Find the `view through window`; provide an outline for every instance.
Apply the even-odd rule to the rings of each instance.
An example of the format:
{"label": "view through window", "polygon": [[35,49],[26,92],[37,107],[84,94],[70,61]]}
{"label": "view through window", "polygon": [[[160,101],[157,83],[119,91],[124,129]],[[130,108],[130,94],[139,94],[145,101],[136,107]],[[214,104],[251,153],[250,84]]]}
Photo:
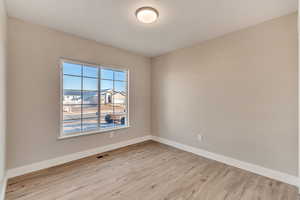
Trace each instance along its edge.
{"label": "view through window", "polygon": [[128,97],[127,91],[128,85],[128,71],[124,70],[109,68],[100,66],[74,62],[70,61],[61,61],[62,79],[62,127],[61,136],[65,136],[74,135],[82,133],[99,132],[109,129],[114,129],[128,126]]}

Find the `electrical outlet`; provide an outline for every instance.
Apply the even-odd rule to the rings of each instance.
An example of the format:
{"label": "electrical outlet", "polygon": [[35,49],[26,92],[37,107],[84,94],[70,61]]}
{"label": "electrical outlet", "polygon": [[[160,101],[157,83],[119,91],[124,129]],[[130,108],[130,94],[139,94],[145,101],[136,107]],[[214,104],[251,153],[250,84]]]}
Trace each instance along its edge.
{"label": "electrical outlet", "polygon": [[203,138],[204,137],[200,134],[198,134],[197,137],[198,141],[202,142]]}

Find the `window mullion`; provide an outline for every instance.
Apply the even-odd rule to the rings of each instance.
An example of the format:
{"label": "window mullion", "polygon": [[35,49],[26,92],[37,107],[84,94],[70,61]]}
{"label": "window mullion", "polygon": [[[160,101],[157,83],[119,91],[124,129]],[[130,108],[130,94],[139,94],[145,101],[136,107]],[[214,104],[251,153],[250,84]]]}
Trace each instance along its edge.
{"label": "window mullion", "polygon": [[98,128],[102,129],[101,128],[101,67],[98,66]]}
{"label": "window mullion", "polygon": [[81,132],[83,132],[83,103],[84,99],[83,94],[83,65],[81,65],[81,121],[80,119],[81,123]]}
{"label": "window mullion", "polygon": [[113,84],[112,99],[113,113],[113,127],[115,127],[115,119],[114,121],[115,117],[115,98],[114,100],[115,96],[114,98],[115,94],[115,72],[113,72]]}
{"label": "window mullion", "polygon": [[128,71],[126,71],[126,81],[125,79],[126,87],[126,92],[125,96],[126,94],[126,100],[125,98],[126,102],[126,119],[125,123],[127,127],[129,120],[129,114],[128,110],[129,106],[128,97],[129,99],[129,92],[128,94],[129,88],[128,89],[129,83],[129,79],[128,75],[129,77]]}

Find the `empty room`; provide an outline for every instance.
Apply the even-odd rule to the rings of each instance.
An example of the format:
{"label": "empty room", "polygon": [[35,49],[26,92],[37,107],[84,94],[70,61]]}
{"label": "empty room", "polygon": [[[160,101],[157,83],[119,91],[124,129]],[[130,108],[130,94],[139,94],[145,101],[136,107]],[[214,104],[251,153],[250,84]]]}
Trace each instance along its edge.
{"label": "empty room", "polygon": [[300,178],[299,73],[298,0],[75,0],[0,0],[0,200],[300,200]]}

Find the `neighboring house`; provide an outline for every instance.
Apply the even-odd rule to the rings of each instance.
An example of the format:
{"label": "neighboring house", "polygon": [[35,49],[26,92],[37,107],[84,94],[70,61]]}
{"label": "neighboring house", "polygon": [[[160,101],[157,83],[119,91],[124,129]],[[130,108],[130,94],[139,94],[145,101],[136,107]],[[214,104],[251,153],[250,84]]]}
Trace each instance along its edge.
{"label": "neighboring house", "polygon": [[[101,104],[112,104],[110,103],[119,104],[125,104],[126,102],[126,94],[123,92],[118,92],[111,90],[105,90],[101,91]],[[75,90],[66,90],[64,93],[63,99],[63,103],[64,105],[69,104],[81,104],[81,91]],[[84,92],[83,99],[83,103],[86,104],[98,104],[98,94],[95,92]]]}
{"label": "neighboring house", "polygon": [[101,104],[109,104],[114,102],[114,104],[125,104],[126,102],[126,94],[123,92],[118,92],[110,90],[105,90],[101,92]]}
{"label": "neighboring house", "polygon": [[63,100],[63,104],[81,104],[81,91],[73,90],[65,90],[64,93]]}
{"label": "neighboring house", "polygon": [[125,104],[126,102],[126,97],[125,93],[121,92],[115,92],[113,96],[114,102],[114,104]]}
{"label": "neighboring house", "polygon": [[63,106],[63,111],[67,113],[69,113],[73,112],[72,110],[73,106],[70,105],[73,105],[75,104],[80,105],[81,103],[81,91],[71,90],[65,90],[64,93],[63,99],[63,103],[64,105],[68,104],[69,106]]}

